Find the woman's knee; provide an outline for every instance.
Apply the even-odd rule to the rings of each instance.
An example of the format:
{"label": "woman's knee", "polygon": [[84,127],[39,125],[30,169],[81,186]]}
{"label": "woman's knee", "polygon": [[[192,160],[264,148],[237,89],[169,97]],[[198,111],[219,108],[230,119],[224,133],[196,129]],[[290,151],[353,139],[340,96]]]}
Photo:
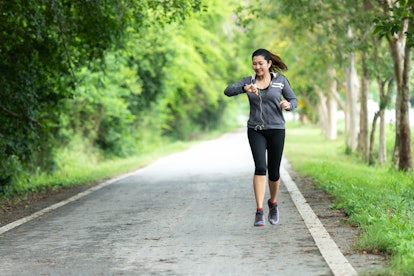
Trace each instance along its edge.
{"label": "woman's knee", "polygon": [[269,179],[270,181],[274,181],[274,182],[279,180],[280,178],[280,173],[278,172],[269,172]]}

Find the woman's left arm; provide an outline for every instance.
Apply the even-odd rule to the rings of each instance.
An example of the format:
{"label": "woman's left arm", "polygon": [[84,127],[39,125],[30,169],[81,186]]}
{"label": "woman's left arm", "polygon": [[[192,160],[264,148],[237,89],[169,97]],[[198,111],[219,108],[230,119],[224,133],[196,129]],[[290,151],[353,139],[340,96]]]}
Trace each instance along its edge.
{"label": "woman's left arm", "polygon": [[289,80],[288,82],[287,78],[284,78],[284,86],[282,92],[283,98],[286,100],[282,100],[281,103],[282,107],[286,110],[288,111],[292,111],[297,107],[298,101],[294,92],[290,85]]}

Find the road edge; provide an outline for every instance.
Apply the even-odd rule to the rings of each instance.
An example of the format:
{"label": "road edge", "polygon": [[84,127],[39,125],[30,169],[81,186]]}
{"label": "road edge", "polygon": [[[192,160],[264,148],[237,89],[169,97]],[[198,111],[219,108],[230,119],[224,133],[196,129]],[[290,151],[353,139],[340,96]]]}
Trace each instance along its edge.
{"label": "road edge", "polygon": [[335,276],[346,276],[357,275],[356,271],[351,264],[342,253],[330,235],[312,209],[285,168],[288,164],[287,160],[283,157],[280,173],[282,181],[290,195],[295,205],[303,219],[323,257],[329,266]]}
{"label": "road edge", "polygon": [[77,194],[69,198],[62,201],[56,203],[40,210],[30,215],[17,220],[0,227],[0,235],[4,234],[4,233],[24,224],[30,221],[40,217],[69,203],[73,202],[82,198],[94,192],[112,184],[116,182],[124,179],[136,173],[137,172],[130,172],[132,173],[127,173],[103,182]]}

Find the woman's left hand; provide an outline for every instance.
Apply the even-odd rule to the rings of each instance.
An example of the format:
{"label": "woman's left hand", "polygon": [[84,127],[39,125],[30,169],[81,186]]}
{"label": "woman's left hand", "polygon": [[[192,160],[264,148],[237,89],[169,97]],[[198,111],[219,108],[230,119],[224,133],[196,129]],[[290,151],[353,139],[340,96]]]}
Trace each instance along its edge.
{"label": "woman's left hand", "polygon": [[291,105],[289,104],[291,103],[285,100],[282,100],[280,103],[282,108],[285,110],[290,110]]}

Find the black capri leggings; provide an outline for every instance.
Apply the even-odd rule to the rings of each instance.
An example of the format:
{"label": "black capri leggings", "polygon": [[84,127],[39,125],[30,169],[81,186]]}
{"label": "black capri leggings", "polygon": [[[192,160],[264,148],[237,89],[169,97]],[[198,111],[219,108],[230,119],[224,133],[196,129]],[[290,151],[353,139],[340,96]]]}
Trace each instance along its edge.
{"label": "black capri leggings", "polygon": [[[280,166],[284,147],[285,137],[285,129],[254,130],[253,128],[248,128],[248,138],[254,161],[255,165],[255,175],[266,175],[266,170],[268,167],[269,181],[275,181],[279,180],[280,176]],[[267,160],[268,166],[266,166],[266,149],[267,151]]]}

